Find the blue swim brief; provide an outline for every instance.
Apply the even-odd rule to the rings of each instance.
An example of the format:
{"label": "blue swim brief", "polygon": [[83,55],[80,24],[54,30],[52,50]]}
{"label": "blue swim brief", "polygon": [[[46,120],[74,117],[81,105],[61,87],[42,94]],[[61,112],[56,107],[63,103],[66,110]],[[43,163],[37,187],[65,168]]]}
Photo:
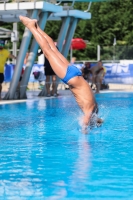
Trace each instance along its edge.
{"label": "blue swim brief", "polygon": [[62,80],[66,85],[70,79],[75,77],[78,76],[82,76],[82,74],[80,70],[75,66],[73,65],[69,65],[71,66],[68,66],[67,70],[66,75]]}

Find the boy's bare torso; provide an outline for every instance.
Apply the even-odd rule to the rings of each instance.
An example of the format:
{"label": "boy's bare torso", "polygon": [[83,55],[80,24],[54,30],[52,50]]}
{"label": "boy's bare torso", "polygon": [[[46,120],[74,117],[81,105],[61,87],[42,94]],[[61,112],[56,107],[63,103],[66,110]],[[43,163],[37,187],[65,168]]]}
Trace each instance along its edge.
{"label": "boy's bare torso", "polygon": [[91,89],[89,85],[84,79],[82,76],[77,76],[79,77],[75,77],[71,79],[70,80],[68,83],[70,87],[70,89],[74,95],[78,104],[84,113],[86,115],[87,115],[92,112],[95,106],[95,101],[92,90]]}

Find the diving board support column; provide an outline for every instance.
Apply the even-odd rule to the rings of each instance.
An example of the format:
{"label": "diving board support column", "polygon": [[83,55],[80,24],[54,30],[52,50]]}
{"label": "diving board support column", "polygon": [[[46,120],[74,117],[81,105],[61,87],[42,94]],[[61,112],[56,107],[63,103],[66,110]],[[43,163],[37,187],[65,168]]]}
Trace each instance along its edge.
{"label": "diving board support column", "polygon": [[[68,16],[69,17],[64,17],[63,20],[59,35],[58,34],[57,46],[60,52],[62,51],[63,44],[68,30],[70,22],[70,17]],[[46,96],[47,92],[46,94],[46,86],[44,86],[42,90],[39,94],[38,96]],[[56,89],[58,86],[58,84],[60,80],[57,76],[56,81]],[[50,79],[50,85],[52,82],[51,77]]]}
{"label": "diving board support column", "polygon": [[62,54],[65,56],[63,57],[67,57],[69,52],[70,47],[72,38],[73,38],[77,24],[79,19],[77,18],[73,18],[71,21],[67,34],[65,44],[63,47]]}
{"label": "diving board support column", "polygon": [[65,43],[63,46],[63,50],[61,51],[64,56],[67,57],[69,50],[71,42],[72,37],[73,38],[77,24],[80,19],[85,20],[91,19],[91,13],[87,12],[85,12],[77,10],[72,9],[68,10],[70,9],[66,10],[65,9],[61,12],[57,13],[54,14],[55,17],[62,17],[60,18],[67,17],[65,18],[70,17],[71,21],[70,22],[69,28],[70,29],[66,30],[67,34],[66,38]]}
{"label": "diving board support column", "polygon": [[[34,38],[31,46],[29,55],[28,60],[26,65],[24,74],[22,80],[20,84],[20,99],[27,98],[26,94],[26,90],[28,83],[29,79],[32,69],[32,67],[34,63],[37,53],[38,49],[38,45],[39,46],[35,39]],[[48,16],[48,12],[43,12],[39,17],[40,21],[39,19],[39,25],[42,30],[44,30],[44,28],[45,28]]]}
{"label": "diving board support column", "polygon": [[62,51],[63,44],[68,30],[70,22],[70,17],[67,17],[63,18],[63,21],[61,29],[59,35],[58,34],[57,47],[58,47],[60,52]]}
{"label": "diving board support column", "polygon": [[[65,28],[66,34],[65,33],[66,40],[64,37],[65,41],[64,45],[62,44],[63,49],[61,50],[63,51],[61,51],[64,56],[64,57],[68,58],[67,57],[71,43],[71,39],[72,39],[77,25],[78,19],[76,18],[72,19],[74,18],[70,17],[69,26],[67,30]],[[61,79],[57,78],[57,88],[58,86],[60,80]]]}
{"label": "diving board support column", "polygon": [[[69,29],[70,21],[71,20],[70,16],[66,16],[68,17],[63,18],[63,22],[62,25],[58,38],[57,43],[57,47],[58,47],[60,52],[62,52],[63,47],[64,43],[67,33],[68,29]],[[60,79],[58,76],[56,79],[56,92],[58,87],[60,80]]]}
{"label": "diving board support column", "polygon": [[[10,86],[8,93],[5,95],[4,99],[9,100],[16,99],[18,98],[17,95],[16,91],[18,83],[19,83],[19,81],[23,64],[26,54],[27,51],[30,43],[32,33],[31,35],[31,33],[28,28],[25,28],[25,30],[21,44],[20,50],[18,56],[15,69],[12,80]],[[38,14],[38,10],[33,10],[30,18],[37,18]]]}

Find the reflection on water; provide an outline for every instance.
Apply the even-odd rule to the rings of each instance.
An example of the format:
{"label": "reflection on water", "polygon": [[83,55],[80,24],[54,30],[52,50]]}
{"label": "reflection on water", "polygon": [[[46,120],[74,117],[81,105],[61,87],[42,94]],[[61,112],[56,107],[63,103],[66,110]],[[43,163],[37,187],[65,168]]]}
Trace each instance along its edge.
{"label": "reflection on water", "polygon": [[74,171],[72,175],[69,179],[70,179],[70,184],[72,192],[81,191],[85,188],[82,187],[85,187],[84,183],[86,183],[86,182],[89,177],[88,178],[90,168],[91,166],[91,151],[90,146],[87,140],[87,136],[85,135],[80,135],[78,141],[78,152],[76,161],[74,167]]}
{"label": "reflection on water", "polygon": [[[77,145],[77,156],[73,164],[71,173],[68,177],[66,181],[64,180],[59,180],[59,181],[54,183],[55,186],[57,186],[57,190],[55,190],[54,199],[62,199],[70,195],[69,194],[70,192],[73,197],[72,193],[74,194],[78,192],[78,193],[82,192],[86,190],[86,185],[85,185],[88,180],[89,176],[89,173],[91,165],[91,151],[90,146],[87,139],[87,136],[82,134],[82,135],[80,134],[78,138]],[[53,197],[49,199],[53,199]]]}

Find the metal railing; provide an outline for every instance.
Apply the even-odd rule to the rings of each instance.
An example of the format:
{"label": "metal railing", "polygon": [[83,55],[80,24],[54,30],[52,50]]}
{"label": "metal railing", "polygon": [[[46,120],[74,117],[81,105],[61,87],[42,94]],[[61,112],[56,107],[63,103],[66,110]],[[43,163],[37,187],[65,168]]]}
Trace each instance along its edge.
{"label": "metal railing", "polygon": [[[0,0],[0,3],[15,3],[28,2],[33,2],[42,1],[40,0]],[[56,0],[43,0],[43,1],[56,4]]]}
{"label": "metal railing", "polygon": [[[56,5],[60,5],[62,3],[65,10],[67,6],[67,9],[73,9],[74,5],[76,1],[77,0],[72,0],[69,2],[67,2],[72,4],[69,6],[66,5],[68,4],[62,1],[64,0],[58,0],[60,1],[56,0],[43,0],[43,1],[51,3]],[[35,3],[42,0],[0,0],[0,3],[4,3],[4,7],[6,11],[6,3],[18,3],[18,10],[19,8],[19,3],[26,2],[33,2]],[[90,9],[92,2],[89,2],[87,10],[83,11],[85,12],[89,12],[90,10]]]}

